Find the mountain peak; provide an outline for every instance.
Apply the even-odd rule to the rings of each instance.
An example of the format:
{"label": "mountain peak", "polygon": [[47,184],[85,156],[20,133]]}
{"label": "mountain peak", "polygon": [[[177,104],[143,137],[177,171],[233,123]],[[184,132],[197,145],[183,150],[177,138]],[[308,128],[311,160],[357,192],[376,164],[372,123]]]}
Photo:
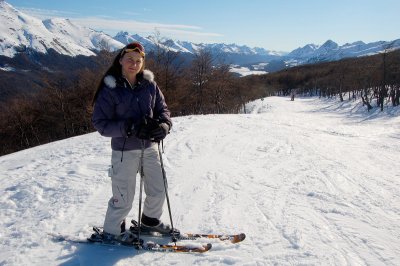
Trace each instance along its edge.
{"label": "mountain peak", "polygon": [[325,48],[336,49],[339,45],[335,42],[331,40],[327,40],[320,48]]}
{"label": "mountain peak", "polygon": [[306,45],[298,48],[294,50],[287,55],[290,57],[297,58],[301,58],[308,57],[315,52],[316,49],[318,49],[318,46],[314,44],[308,44]]}
{"label": "mountain peak", "polygon": [[118,37],[122,37],[123,36],[124,37],[130,34],[126,31],[119,31],[116,35],[115,37],[117,38]]}

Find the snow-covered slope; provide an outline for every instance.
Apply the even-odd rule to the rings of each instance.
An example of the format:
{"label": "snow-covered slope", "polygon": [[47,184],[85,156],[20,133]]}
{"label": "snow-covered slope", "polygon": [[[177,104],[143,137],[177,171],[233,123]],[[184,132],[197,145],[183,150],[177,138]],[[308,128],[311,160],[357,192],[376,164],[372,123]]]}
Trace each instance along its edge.
{"label": "snow-covered slope", "polygon": [[[0,265],[283,265],[400,265],[400,160],[400,113],[392,109],[367,113],[359,104],[314,98],[291,101],[287,98],[271,97],[246,105],[250,114],[189,116],[173,118],[174,128],[165,141],[165,162],[174,223],[181,231],[213,233],[246,232],[246,241],[236,245],[214,242],[211,251],[202,255],[153,253],[124,248],[115,248],[52,242],[47,233],[61,233],[84,238],[90,234],[90,225],[101,225],[112,189],[107,172],[110,161],[110,140],[95,133],[60,141],[0,157]],[[136,196],[130,218],[136,218],[138,201]],[[168,221],[168,213],[165,209],[162,219]]]}
{"label": "snow-covered slope", "polygon": [[0,30],[1,34],[0,41],[0,55],[4,55],[12,58],[18,51],[23,51],[28,48],[45,54],[49,49],[53,49],[58,53],[71,56],[82,55],[94,55],[93,50],[99,50],[100,47],[106,45],[109,49],[114,50],[123,47],[123,44],[115,40],[111,37],[103,33],[74,24],[67,19],[52,19],[43,21],[19,11],[4,1],[0,1]]}

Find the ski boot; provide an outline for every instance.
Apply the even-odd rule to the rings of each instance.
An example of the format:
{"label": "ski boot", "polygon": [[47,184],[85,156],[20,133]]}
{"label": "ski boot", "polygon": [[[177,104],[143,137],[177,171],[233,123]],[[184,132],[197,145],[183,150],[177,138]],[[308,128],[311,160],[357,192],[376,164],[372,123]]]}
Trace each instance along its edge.
{"label": "ski boot", "polygon": [[94,232],[95,231],[88,240],[89,241],[94,242],[98,242],[106,244],[118,244],[130,246],[140,246],[143,244],[143,240],[140,239],[140,240],[136,237],[138,236],[129,230],[123,232],[119,235],[114,235],[101,230],[100,228],[94,227],[93,228]]}
{"label": "ski boot", "polygon": [[[158,219],[154,218],[150,218],[144,215],[142,215],[141,223],[140,232],[146,235],[165,236],[167,236],[176,237],[180,235],[180,232],[175,227],[173,231],[170,225],[165,224]],[[138,223],[134,220],[132,220],[132,225],[129,230],[137,234],[138,232]]]}

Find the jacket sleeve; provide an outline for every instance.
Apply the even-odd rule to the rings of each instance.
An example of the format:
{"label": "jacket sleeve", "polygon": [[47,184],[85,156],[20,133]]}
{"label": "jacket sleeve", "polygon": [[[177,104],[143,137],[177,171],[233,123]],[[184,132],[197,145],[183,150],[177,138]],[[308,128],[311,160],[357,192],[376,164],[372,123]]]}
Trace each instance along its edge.
{"label": "jacket sleeve", "polygon": [[163,94],[157,85],[156,86],[156,92],[155,96],[156,98],[155,100],[154,115],[156,119],[159,119],[159,121],[167,123],[171,130],[172,125],[172,121],[170,117],[170,112],[167,105]]}
{"label": "jacket sleeve", "polygon": [[126,137],[125,120],[117,120],[115,117],[115,101],[108,89],[104,87],[100,92],[95,102],[92,118],[92,122],[95,128],[102,136],[109,137]]}

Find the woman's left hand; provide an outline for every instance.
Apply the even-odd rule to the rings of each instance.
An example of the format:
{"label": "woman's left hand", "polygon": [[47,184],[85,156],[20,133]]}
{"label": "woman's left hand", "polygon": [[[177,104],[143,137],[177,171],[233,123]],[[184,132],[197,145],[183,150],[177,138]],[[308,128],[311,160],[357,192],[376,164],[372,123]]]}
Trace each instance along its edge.
{"label": "woman's left hand", "polygon": [[170,128],[168,124],[166,123],[160,123],[158,127],[154,129],[150,132],[150,138],[154,140],[155,141],[159,141],[164,139],[169,132]]}

